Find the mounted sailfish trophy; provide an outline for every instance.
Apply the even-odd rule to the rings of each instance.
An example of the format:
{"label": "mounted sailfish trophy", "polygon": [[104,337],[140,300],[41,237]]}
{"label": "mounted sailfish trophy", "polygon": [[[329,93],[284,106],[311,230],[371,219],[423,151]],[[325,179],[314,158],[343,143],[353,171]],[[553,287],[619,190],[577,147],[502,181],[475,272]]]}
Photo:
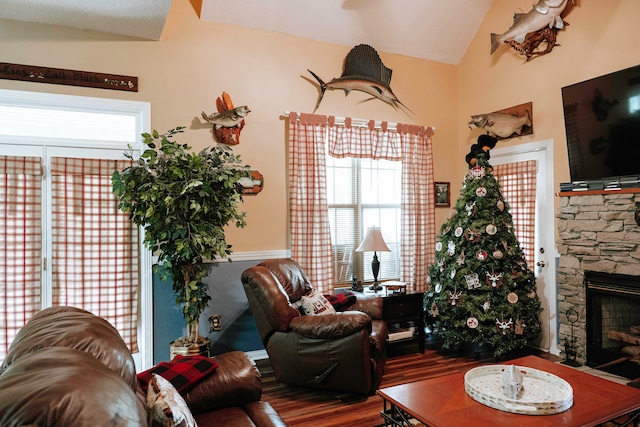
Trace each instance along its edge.
{"label": "mounted sailfish trophy", "polygon": [[251,110],[246,106],[242,106],[234,108],[232,101],[228,93],[223,92],[222,97],[218,97],[216,101],[216,105],[218,112],[208,115],[203,111],[202,116],[205,121],[213,124],[213,134],[216,140],[222,144],[231,145],[239,144],[241,131],[245,124],[244,119]]}
{"label": "mounted sailfish trophy", "polygon": [[320,86],[320,93],[314,111],[315,112],[319,106],[327,89],[332,90],[344,90],[346,96],[353,90],[361,91],[371,95],[375,98],[382,100],[397,109],[401,106],[413,114],[413,112],[396,97],[390,87],[390,83],[392,74],[392,70],[384,65],[377,52],[373,47],[365,44],[361,44],[354,47],[345,57],[343,71],[341,77],[333,79],[326,84],[320,77],[310,70],[308,70],[318,82]]}

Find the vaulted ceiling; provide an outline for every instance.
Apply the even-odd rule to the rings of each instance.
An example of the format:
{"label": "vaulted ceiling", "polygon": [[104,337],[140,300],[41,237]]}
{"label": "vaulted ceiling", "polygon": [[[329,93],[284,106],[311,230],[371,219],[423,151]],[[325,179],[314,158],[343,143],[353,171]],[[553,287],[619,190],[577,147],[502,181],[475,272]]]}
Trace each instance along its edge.
{"label": "vaulted ceiling", "polygon": [[[314,40],[350,46],[365,43],[375,46],[376,50],[452,64],[460,62],[493,0],[321,0],[190,0],[201,20],[284,33]],[[160,40],[172,0],[0,0],[0,18],[69,27],[115,34],[141,39]]]}

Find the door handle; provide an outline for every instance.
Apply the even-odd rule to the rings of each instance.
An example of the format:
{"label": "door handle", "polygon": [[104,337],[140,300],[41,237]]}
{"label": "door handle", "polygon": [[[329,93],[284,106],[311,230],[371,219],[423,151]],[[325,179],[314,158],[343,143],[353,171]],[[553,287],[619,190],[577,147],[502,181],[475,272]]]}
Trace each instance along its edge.
{"label": "door handle", "polygon": [[547,264],[543,261],[538,261],[536,265],[540,267],[545,267],[546,265]]}

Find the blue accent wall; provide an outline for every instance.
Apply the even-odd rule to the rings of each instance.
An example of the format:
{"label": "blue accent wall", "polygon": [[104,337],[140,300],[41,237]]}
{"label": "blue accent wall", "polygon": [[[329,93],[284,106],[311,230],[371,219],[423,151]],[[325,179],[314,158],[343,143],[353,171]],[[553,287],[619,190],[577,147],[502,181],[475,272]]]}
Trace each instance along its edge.
{"label": "blue accent wall", "polygon": [[[215,355],[234,350],[238,350],[247,352],[264,349],[243,288],[240,278],[243,271],[259,263],[259,261],[247,261],[221,262],[209,264],[209,272],[204,281],[208,286],[208,293],[212,298],[200,321],[200,334],[211,339],[211,354]],[[182,313],[182,309],[175,301],[175,296],[170,279],[164,282],[158,274],[153,275],[153,323],[154,327],[153,338],[154,345],[153,354],[153,360],[154,364],[164,361],[168,361],[170,356],[170,342],[179,337],[186,335],[186,322]],[[220,314],[222,331],[211,331],[208,318],[214,314]]]}

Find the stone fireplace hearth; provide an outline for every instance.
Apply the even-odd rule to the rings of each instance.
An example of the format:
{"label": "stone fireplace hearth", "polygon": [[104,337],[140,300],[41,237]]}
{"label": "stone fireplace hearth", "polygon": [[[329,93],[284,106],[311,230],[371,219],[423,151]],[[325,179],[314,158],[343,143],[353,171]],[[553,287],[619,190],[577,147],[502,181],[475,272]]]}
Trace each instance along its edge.
{"label": "stone fireplace hearth", "polygon": [[580,364],[589,364],[587,358],[587,323],[592,324],[593,319],[587,320],[587,302],[585,280],[585,271],[615,274],[640,277],[640,226],[636,223],[635,214],[640,204],[640,189],[623,190],[615,191],[561,193],[560,207],[557,216],[559,238],[557,246],[560,257],[557,270],[557,308],[559,328],[558,337],[562,357],[566,356],[564,350],[566,341],[571,339],[571,327],[566,314],[571,308],[578,313],[578,318],[575,322],[573,331],[575,339],[576,359]]}

